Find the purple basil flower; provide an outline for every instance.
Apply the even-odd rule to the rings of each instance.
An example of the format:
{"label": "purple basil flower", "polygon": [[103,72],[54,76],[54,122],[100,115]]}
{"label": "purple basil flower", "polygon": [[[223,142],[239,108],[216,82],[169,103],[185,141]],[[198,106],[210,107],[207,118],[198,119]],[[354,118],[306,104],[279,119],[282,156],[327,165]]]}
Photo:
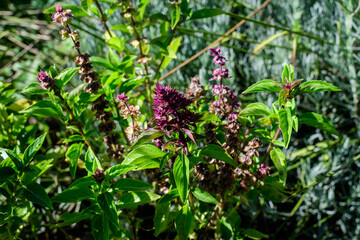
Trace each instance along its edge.
{"label": "purple basil flower", "polygon": [[118,101],[124,104],[125,103],[129,100],[128,95],[127,97],[125,92],[123,92],[123,93],[118,95],[116,99]]}
{"label": "purple basil flower", "polygon": [[213,85],[212,88],[212,93],[215,95],[220,95],[222,96],[227,94],[228,92],[229,94],[229,88],[225,85],[219,84],[215,84],[217,85]]}
{"label": "purple basil flower", "polygon": [[181,131],[185,132],[190,139],[194,141],[193,132],[189,129],[189,125],[195,126],[195,114],[185,108],[190,105],[192,101],[187,98],[176,90],[171,88],[170,86],[164,86],[157,83],[154,92],[155,96],[154,97],[153,106],[154,116],[151,122],[155,122],[157,128],[168,131],[167,132],[168,137],[171,132],[177,132],[179,135],[179,142],[182,146],[186,146],[186,140],[183,133]]}
{"label": "purple basil flower", "polygon": [[220,46],[216,49],[210,49],[211,53],[210,56],[214,56],[213,61],[215,64],[224,65],[227,60],[226,61],[225,57],[221,56],[221,50]]}
{"label": "purple basil flower", "polygon": [[213,78],[210,79],[210,81],[216,80],[220,81],[224,78],[230,78],[229,74],[229,70],[227,68],[223,68],[223,66],[220,66],[220,68],[217,68],[212,72]]}
{"label": "purple basil flower", "polygon": [[265,177],[270,176],[270,169],[272,169],[264,164],[261,164],[259,168],[257,169],[256,170],[257,174],[258,172],[258,177],[261,178],[267,178]]}
{"label": "purple basil flower", "polygon": [[40,83],[41,84],[40,87],[45,90],[46,90],[53,87],[54,85],[54,81],[46,72],[40,71],[41,72],[37,73],[37,79]]}
{"label": "purple basil flower", "polygon": [[52,16],[53,22],[60,23],[62,23],[65,27],[67,24],[67,23],[71,22],[71,20],[73,16],[73,14],[71,14],[71,10],[69,9],[65,10],[61,7],[60,3],[59,5],[55,4],[56,12],[57,13],[52,14]]}
{"label": "purple basil flower", "polygon": [[229,119],[231,121],[237,121],[237,120],[239,113],[235,112],[229,112],[227,115],[227,119]]}

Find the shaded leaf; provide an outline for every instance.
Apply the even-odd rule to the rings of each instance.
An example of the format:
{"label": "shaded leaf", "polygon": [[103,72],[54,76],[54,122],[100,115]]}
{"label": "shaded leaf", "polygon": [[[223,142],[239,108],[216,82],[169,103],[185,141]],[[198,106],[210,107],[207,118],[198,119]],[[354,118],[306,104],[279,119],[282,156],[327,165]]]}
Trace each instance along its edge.
{"label": "shaded leaf", "polygon": [[29,184],[39,177],[53,166],[52,164],[53,160],[54,159],[50,159],[48,160],[44,160],[32,165],[26,170],[22,176],[22,181],[24,185],[28,185]]}
{"label": "shaded leaf", "polygon": [[77,180],[66,189],[62,192],[52,198],[52,201],[59,202],[71,203],[81,201],[87,199],[94,198],[94,193],[89,187],[92,185],[96,185],[97,183],[93,180],[88,178],[84,178],[84,177]]}
{"label": "shaded leaf", "polygon": [[251,239],[255,239],[255,240],[264,238],[268,239],[269,237],[269,235],[262,233],[255,229],[249,228],[245,230],[242,234],[247,237]]}
{"label": "shaded leaf", "polygon": [[189,189],[189,161],[185,154],[180,154],[177,158],[174,164],[173,170],[174,178],[179,194],[181,200],[184,204],[187,198]]}
{"label": "shaded leaf", "polygon": [[179,194],[177,189],[172,189],[172,190],[168,192],[168,193],[161,197],[157,203],[157,205],[160,205],[165,204],[169,202],[170,202],[180,196],[179,195]]}
{"label": "shaded leaf", "polygon": [[104,212],[106,216],[116,227],[116,228],[120,228],[119,221],[117,214],[116,208],[113,195],[111,193],[107,192],[100,194],[97,199],[98,202],[101,208]]}
{"label": "shaded leaf", "polygon": [[153,186],[145,182],[138,180],[127,178],[120,178],[115,182],[114,189],[116,191],[120,190],[123,191],[131,191],[129,190],[135,191],[151,189]]}
{"label": "shaded leaf", "polygon": [[215,205],[220,203],[209,193],[208,192],[198,188],[195,188],[192,192],[195,197],[201,201],[208,203],[215,204]]}
{"label": "shaded leaf", "polygon": [[91,230],[95,240],[108,240],[109,238],[109,222],[107,217],[103,215],[95,215],[91,222]]}
{"label": "shaded leaf", "polygon": [[338,136],[340,136],[339,134],[331,122],[325,117],[319,114],[311,112],[307,113],[304,113],[299,116],[298,117],[298,121],[305,124],[328,132],[334,134]]}
{"label": "shaded leaf", "polygon": [[24,163],[24,165],[26,165],[30,162],[41,147],[44,141],[47,134],[48,133],[44,133],[32,142],[26,149],[24,153],[23,159]]}
{"label": "shaded leaf", "polygon": [[128,208],[133,208],[139,205],[151,202],[156,200],[160,198],[160,196],[154,193],[148,192],[130,192],[123,194],[119,199],[117,207],[121,209]]}
{"label": "shaded leaf", "polygon": [[188,239],[188,236],[190,232],[192,220],[192,214],[188,204],[185,204],[176,216],[175,221],[175,225],[179,239],[181,240],[185,240]]}
{"label": "shaded leaf", "polygon": [[225,240],[229,240],[231,239],[233,235],[233,231],[232,227],[228,221],[227,221],[225,217],[222,217],[220,223],[220,228],[221,234],[224,238]]}
{"label": "shaded leaf", "polygon": [[212,8],[214,9],[203,9],[193,12],[190,19],[191,20],[192,20],[207,18],[216,16],[227,13],[220,9]]}
{"label": "shaded leaf", "polygon": [[23,193],[25,198],[32,202],[48,208],[52,210],[53,208],[52,203],[50,199],[44,189],[40,184],[36,183],[32,183],[23,187],[25,187],[25,189]]}
{"label": "shaded leaf", "polygon": [[10,167],[4,166],[6,167],[0,167],[0,183],[1,183],[9,179],[10,178],[16,173],[14,169]]}
{"label": "shaded leaf", "polygon": [[217,159],[225,162],[233,166],[236,166],[232,158],[221,146],[213,144],[210,144],[206,146],[200,151],[200,156],[208,156],[208,157]]}
{"label": "shaded leaf", "polygon": [[154,222],[155,234],[154,232],[155,237],[158,237],[158,235],[167,229],[169,224],[169,218],[170,202],[167,202],[167,203],[160,205],[156,205],[154,218]]}
{"label": "shaded leaf", "polygon": [[84,212],[76,212],[70,213],[66,212],[62,214],[59,220],[60,222],[54,225],[54,227],[60,227],[69,226],[73,224],[74,223],[78,223],[93,216],[93,214],[92,213]]}

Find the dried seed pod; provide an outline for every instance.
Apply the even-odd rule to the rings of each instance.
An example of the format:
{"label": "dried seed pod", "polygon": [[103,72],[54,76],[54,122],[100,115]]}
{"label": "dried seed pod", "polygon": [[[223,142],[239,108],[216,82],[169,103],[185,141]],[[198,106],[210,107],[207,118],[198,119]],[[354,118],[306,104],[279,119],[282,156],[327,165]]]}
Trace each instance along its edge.
{"label": "dried seed pod", "polygon": [[91,82],[86,86],[85,91],[91,93],[97,93],[98,91],[101,87],[101,83],[98,81],[95,81]]}
{"label": "dried seed pod", "polygon": [[101,122],[99,125],[99,132],[103,132],[108,133],[112,131],[114,129],[115,129],[116,126],[114,122],[112,121],[108,121],[110,122]]}
{"label": "dried seed pod", "polygon": [[81,79],[87,83],[93,82],[97,80],[98,78],[98,74],[95,72],[91,72],[87,74],[83,74],[81,77]]}
{"label": "dried seed pod", "polygon": [[248,142],[248,146],[252,147],[253,148],[258,148],[263,146],[262,142],[258,139],[260,138],[256,138],[252,139],[252,140]]}
{"label": "dried seed pod", "polygon": [[80,66],[87,64],[89,60],[90,55],[88,53],[84,53],[86,54],[76,56],[74,60],[75,63]]}
{"label": "dried seed pod", "polygon": [[91,72],[92,68],[92,64],[91,63],[87,63],[82,65],[81,66],[78,72],[80,73],[78,74],[89,74]]}
{"label": "dried seed pod", "polygon": [[109,120],[110,120],[111,116],[112,118],[113,116],[112,112],[102,112],[104,113],[99,113],[101,114],[97,115],[96,119],[99,120],[103,120],[105,122]]}

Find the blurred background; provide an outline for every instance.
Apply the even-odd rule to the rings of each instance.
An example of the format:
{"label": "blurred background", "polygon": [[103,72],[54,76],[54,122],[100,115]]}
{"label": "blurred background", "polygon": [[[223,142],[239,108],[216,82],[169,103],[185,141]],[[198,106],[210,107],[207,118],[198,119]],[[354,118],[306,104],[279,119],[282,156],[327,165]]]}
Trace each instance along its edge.
{"label": "blurred background", "polygon": [[[342,136],[338,138],[321,131],[302,125],[285,152],[287,156],[289,169],[287,184],[289,188],[301,187],[306,189],[287,203],[261,203],[262,209],[256,207],[257,203],[242,206],[245,218],[241,221],[242,227],[254,226],[274,239],[357,239],[360,234],[360,186],[359,161],[360,117],[359,107],[360,13],[353,13],[359,4],[357,0],[334,0],[330,1],[314,0],[273,0],[270,4],[221,42],[222,50],[228,60],[227,66],[231,71],[232,78],[227,83],[237,94],[243,104],[259,101],[269,105],[276,99],[275,95],[268,93],[241,95],[242,91],[252,84],[263,79],[280,79],[284,64],[293,64],[295,68],[295,79],[324,80],[341,88],[342,92],[324,92],[302,96],[296,98],[299,113],[311,111],[327,116]],[[62,41],[59,36],[59,26],[51,23],[51,14],[43,14],[44,10],[52,6],[57,1],[49,0],[2,0],[0,7],[0,82],[13,83],[15,100],[27,98],[20,91],[36,80],[36,72],[47,69],[55,62],[60,69],[74,65],[72,60],[76,53],[72,48],[71,40]],[[213,17],[184,22],[177,29],[175,37],[181,37],[182,43],[174,60],[166,67],[163,74],[180,64],[218,38],[260,5],[263,1],[253,0],[223,0],[219,1],[203,0],[190,0],[190,6],[195,10],[211,8],[219,9]],[[107,44],[103,41],[104,26],[97,19],[84,17],[74,17],[73,26],[80,31],[82,48],[87,50],[93,56],[106,57]],[[207,85],[214,67],[207,52],[163,81],[185,92],[191,77],[200,76],[202,84]],[[163,0],[151,0],[145,11],[145,17],[149,19],[155,14],[160,13],[169,16],[170,2]],[[158,25],[149,22],[149,26],[142,33],[150,42],[158,37]],[[109,16],[107,23],[110,28],[123,22],[120,11]],[[127,31],[113,30],[117,37],[129,40]],[[74,0],[60,1],[80,6],[80,1]],[[107,10],[110,5],[105,0],[100,4]],[[156,55],[157,48],[150,49],[150,55]],[[263,215],[263,221],[258,221],[259,215]]]}

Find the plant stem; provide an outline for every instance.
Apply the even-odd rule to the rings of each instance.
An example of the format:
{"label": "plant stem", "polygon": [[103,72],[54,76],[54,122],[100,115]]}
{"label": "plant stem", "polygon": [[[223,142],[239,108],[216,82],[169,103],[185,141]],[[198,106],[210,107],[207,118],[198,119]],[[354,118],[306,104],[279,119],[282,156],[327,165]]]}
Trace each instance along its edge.
{"label": "plant stem", "polygon": [[187,60],[171,70],[171,71],[168,72],[163,76],[158,79],[157,82],[162,80],[178,70],[192,61],[197,58],[201,55],[220,42],[227,36],[229,35],[239,27],[245,23],[247,19],[252,17],[269,3],[273,0],[267,0],[260,5],[260,6],[248,15],[247,14],[246,19],[243,19],[232,28],[223,35],[206,47],[191,57]]}
{"label": "plant stem", "polygon": [[113,97],[113,103],[115,107],[117,115],[119,125],[121,130],[128,145],[131,146],[131,144],[124,129],[123,128],[120,124],[120,120],[119,120],[121,116],[120,115],[119,109],[117,104],[116,103],[115,99]]}
{"label": "plant stem", "polygon": [[84,133],[83,128],[80,122],[76,119],[74,114],[73,111],[65,100],[60,93],[61,92],[58,92],[54,94],[59,97],[61,101],[63,101],[64,104],[66,108],[70,114],[72,118],[75,122],[75,123],[78,128],[81,135],[85,140],[84,140],[85,142],[91,149],[97,158],[95,150],[91,143],[86,137]]}
{"label": "plant stem", "polygon": [[[67,238],[65,239],[73,240],[73,238],[61,227],[57,227],[64,235]],[[46,213],[50,219],[50,223],[51,221],[54,225],[56,222],[56,221],[52,215],[47,209],[46,212]]]}
{"label": "plant stem", "polygon": [[[74,46],[77,51],[80,57],[81,53],[80,48],[76,46],[76,42],[74,38],[73,37],[72,35],[71,38],[74,44]],[[67,24],[66,27],[67,32],[70,34],[72,33],[72,32],[71,28],[69,24]]]}
{"label": "plant stem", "polygon": [[[136,38],[139,43],[140,56],[141,58],[145,57],[145,55],[143,51],[141,37],[139,33],[136,28],[136,20],[134,16],[132,15],[131,14],[131,19],[132,25]],[[151,100],[151,96],[150,98],[151,93],[150,88],[151,88],[149,78],[149,72],[148,67],[146,63],[144,63],[145,72],[147,76],[146,75],[145,86],[146,90],[147,94],[146,93],[147,98],[145,98],[150,105]]]}
{"label": "plant stem", "polygon": [[98,0],[94,0],[96,5],[99,10],[101,16],[101,20],[103,23],[105,27],[107,32],[109,33],[110,37],[112,37],[112,35],[106,23],[106,20],[104,16],[103,12],[99,3],[98,4]]}
{"label": "plant stem", "polygon": [[[171,32],[172,34],[167,44],[167,46],[169,46],[171,42],[175,35],[175,32],[177,28],[181,23],[185,21],[185,19],[181,20],[176,24],[174,28]],[[165,59],[165,56],[163,56],[161,60],[159,65],[156,70],[153,78],[152,81],[155,79],[160,70],[163,63]]]}
{"label": "plant stem", "polygon": [[266,163],[265,162],[269,155],[272,147],[273,147],[273,141],[275,141],[278,137],[280,133],[281,130],[279,126],[273,138],[271,143],[269,145],[266,152],[264,157],[262,161],[262,163]]}

